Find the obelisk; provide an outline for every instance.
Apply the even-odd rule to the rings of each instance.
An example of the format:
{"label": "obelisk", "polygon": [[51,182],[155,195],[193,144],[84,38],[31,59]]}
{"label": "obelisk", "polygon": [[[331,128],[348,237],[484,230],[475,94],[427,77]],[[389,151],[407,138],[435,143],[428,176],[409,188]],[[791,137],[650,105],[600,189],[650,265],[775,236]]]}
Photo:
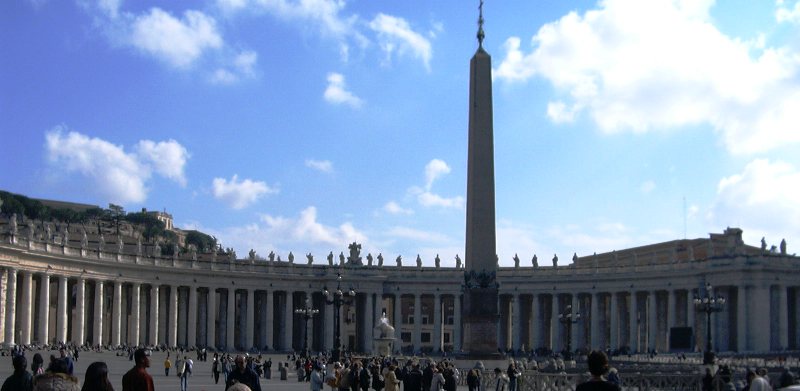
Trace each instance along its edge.
{"label": "obelisk", "polygon": [[463,350],[466,355],[472,357],[487,357],[497,354],[498,290],[496,279],[497,262],[496,247],[494,167],[491,56],[481,47],[484,38],[483,23],[483,1],[481,0],[479,8],[478,31],[477,35],[479,46],[470,63],[468,167],[467,190],[465,271],[464,280],[464,303],[462,311],[463,327]]}

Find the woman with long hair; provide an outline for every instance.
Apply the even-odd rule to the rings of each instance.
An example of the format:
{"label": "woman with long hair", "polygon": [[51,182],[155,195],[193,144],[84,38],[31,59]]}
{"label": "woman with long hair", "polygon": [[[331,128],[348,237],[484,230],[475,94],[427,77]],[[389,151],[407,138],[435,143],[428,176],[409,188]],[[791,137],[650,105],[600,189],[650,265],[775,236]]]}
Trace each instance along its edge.
{"label": "woman with long hair", "polygon": [[114,391],[113,387],[108,379],[108,368],[106,363],[102,362],[94,362],[86,368],[85,381],[80,391]]}

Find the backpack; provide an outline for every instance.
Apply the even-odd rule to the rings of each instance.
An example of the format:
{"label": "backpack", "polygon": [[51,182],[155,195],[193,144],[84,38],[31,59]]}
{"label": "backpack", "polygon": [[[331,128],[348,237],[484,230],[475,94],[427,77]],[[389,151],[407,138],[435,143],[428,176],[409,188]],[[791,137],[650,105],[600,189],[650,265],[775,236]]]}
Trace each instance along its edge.
{"label": "backpack", "polygon": [[333,375],[329,375],[326,379],[326,384],[331,387],[334,388],[338,388],[337,382],[336,381],[336,377]]}

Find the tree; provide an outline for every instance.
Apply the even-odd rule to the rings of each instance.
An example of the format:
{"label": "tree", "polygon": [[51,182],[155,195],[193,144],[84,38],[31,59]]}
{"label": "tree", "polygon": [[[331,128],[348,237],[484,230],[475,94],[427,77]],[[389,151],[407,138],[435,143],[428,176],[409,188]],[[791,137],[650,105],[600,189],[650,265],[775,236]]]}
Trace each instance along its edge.
{"label": "tree", "polygon": [[208,235],[201,232],[192,230],[187,232],[186,238],[186,242],[187,246],[191,244],[195,245],[199,252],[207,252],[213,250],[216,246],[216,238]]}

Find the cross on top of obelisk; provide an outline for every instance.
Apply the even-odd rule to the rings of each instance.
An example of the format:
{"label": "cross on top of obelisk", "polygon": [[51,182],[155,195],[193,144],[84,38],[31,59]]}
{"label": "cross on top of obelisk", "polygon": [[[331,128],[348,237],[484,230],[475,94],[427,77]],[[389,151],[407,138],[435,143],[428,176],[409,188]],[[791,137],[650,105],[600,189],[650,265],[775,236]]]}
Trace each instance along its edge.
{"label": "cross on top of obelisk", "polygon": [[477,36],[479,43],[479,47],[482,47],[482,43],[485,36],[483,28],[484,21],[483,14],[483,7],[484,1],[480,0],[479,9],[478,30]]}

